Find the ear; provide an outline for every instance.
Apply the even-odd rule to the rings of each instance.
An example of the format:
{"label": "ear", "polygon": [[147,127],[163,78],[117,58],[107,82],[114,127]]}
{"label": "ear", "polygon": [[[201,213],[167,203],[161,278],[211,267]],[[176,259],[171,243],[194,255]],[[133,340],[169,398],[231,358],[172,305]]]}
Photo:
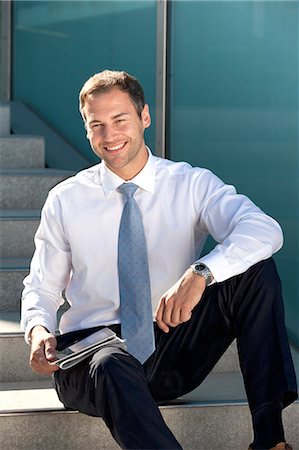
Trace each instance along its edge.
{"label": "ear", "polygon": [[148,103],[147,105],[146,103],[141,114],[141,118],[144,128],[148,128],[151,124],[151,119],[149,109]]}
{"label": "ear", "polygon": [[84,122],[84,126],[86,133],[86,137],[89,141],[89,132],[86,122]]}

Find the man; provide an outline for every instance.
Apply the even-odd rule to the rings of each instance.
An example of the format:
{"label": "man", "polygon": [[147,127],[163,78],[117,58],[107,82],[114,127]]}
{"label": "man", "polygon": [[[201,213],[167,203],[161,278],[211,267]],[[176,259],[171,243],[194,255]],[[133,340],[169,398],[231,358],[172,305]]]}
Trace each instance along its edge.
{"label": "man", "polygon": [[[279,225],[244,196],[238,195],[233,186],[228,186],[207,170],[154,157],[144,143],[144,130],[150,126],[150,115],[141,86],[135,78],[124,72],[103,71],[88,79],[80,93],[80,108],[90,145],[103,162],[61,183],[51,190],[44,206],[40,226],[36,234],[36,249],[29,274],[25,281],[22,304],[22,324],[27,342],[31,343],[30,363],[33,370],[43,374],[54,374],[56,388],[60,399],[68,407],[90,415],[103,417],[113,436],[123,449],[175,449],[182,448],[164,422],[157,406],[158,402],[175,398],[192,390],[201,383],[233,340],[237,339],[239,356],[253,422],[254,440],[249,449],[291,449],[285,441],[281,415],[282,409],[297,398],[297,387],[284,324],[280,282],[271,256],[282,247],[282,235]],[[80,330],[94,331],[105,325],[127,340],[128,350],[107,346],[71,369],[60,370],[50,362],[56,359],[56,313],[63,300],[63,290],[70,306],[62,316],[59,329],[75,342]],[[209,234],[219,243],[210,253],[198,259]]]}

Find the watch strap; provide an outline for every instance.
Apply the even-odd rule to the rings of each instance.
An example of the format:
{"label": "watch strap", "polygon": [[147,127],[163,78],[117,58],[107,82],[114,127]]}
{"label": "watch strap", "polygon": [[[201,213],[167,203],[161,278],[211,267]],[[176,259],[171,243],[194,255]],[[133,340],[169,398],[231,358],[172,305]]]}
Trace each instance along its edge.
{"label": "watch strap", "polygon": [[211,285],[214,279],[214,278],[210,270],[206,265],[201,262],[196,262],[190,266],[193,272],[194,273],[205,278],[206,283],[206,287],[207,286]]}

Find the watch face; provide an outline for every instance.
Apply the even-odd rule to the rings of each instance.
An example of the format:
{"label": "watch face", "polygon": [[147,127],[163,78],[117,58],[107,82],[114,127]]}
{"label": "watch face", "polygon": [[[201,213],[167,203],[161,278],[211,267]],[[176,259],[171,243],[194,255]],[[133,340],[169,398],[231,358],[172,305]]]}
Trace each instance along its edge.
{"label": "watch face", "polygon": [[199,275],[205,278],[207,287],[211,283],[213,278],[207,266],[204,266],[206,265],[202,263],[198,263],[193,265],[194,269],[198,275]]}

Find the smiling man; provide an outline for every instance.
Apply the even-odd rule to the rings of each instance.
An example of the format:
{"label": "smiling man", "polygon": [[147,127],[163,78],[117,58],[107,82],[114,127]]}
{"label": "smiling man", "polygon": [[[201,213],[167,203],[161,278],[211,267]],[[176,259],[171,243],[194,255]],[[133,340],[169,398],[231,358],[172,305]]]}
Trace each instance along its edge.
{"label": "smiling man", "polygon": [[144,129],[150,126],[150,118],[148,106],[144,105],[142,110],[137,112],[136,108],[132,101],[128,101],[128,93],[122,91],[117,88],[114,88],[100,95],[96,93],[92,94],[88,97],[88,101],[84,100],[81,109],[86,119],[85,124],[87,132],[87,137],[93,150],[106,164],[108,168],[120,177],[126,180],[132,179],[145,165],[148,158],[148,153],[143,139]]}
{"label": "smiling man", "polygon": [[[233,340],[237,340],[239,357],[253,423],[254,439],[249,449],[292,449],[285,441],[281,410],[297,398],[297,386],[285,328],[280,282],[272,256],[282,245],[282,232],[277,222],[263,212],[246,197],[238,194],[233,186],[226,185],[208,170],[170,161],[153,156],[144,140],[144,130],[150,126],[150,115],[140,83],[128,73],[106,70],[91,77],[84,85],[80,93],[80,108],[91,147],[102,162],[59,184],[50,191],[42,212],[41,222],[36,234],[36,250],[32,261],[30,274],[25,278],[22,302],[22,324],[27,342],[31,344],[30,364],[33,370],[43,374],[53,374],[58,395],[66,407],[103,418],[118,444],[125,449],[181,449],[180,445],[163,420],[158,407],[159,402],[174,399],[192,390],[202,382]],[[62,315],[59,325],[64,340],[72,344],[87,336],[91,339],[106,326],[126,340],[127,348],[107,345],[70,369],[62,371],[54,364],[59,337],[55,337],[57,310],[64,301],[63,291],[70,308]],[[209,253],[201,255],[208,234],[219,244]]]}

